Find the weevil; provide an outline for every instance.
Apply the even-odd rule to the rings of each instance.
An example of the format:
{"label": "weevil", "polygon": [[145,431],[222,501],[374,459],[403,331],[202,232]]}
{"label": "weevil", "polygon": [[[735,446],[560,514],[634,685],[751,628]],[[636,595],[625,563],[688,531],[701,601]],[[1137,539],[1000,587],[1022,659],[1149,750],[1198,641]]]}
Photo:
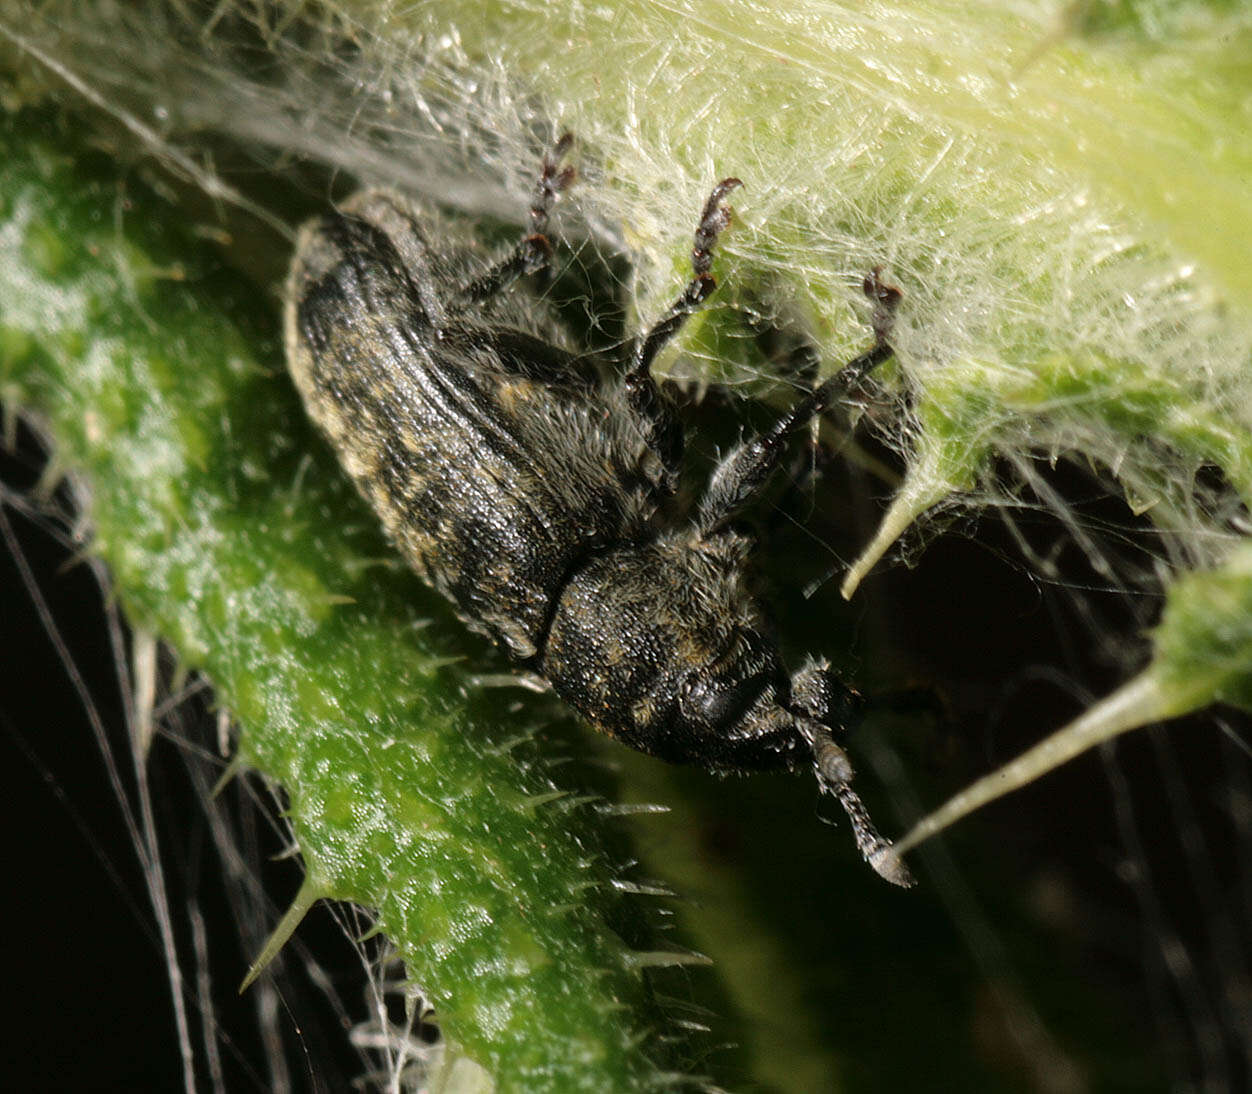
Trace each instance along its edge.
{"label": "weevil", "polygon": [[693,513],[670,517],[683,457],[684,435],[675,410],[651,374],[654,358],[717,287],[711,269],[714,246],[732,216],[724,198],[742,183],[734,177],[717,182],[700,213],[693,240],[691,280],[653,327],[632,339],[609,382],[594,355],[572,347],[538,295],[512,289],[519,280],[548,270],[554,253],[547,236],[551,208],[573,179],[566,135],[544,156],[534,189],[529,230],[500,263],[475,265],[475,249],[432,213],[396,193],[368,189],[301,229],[285,293],[285,339],[288,366],[310,415],[410,566],[452,604],[464,623],[498,643],[521,670],[538,676],[592,726],[628,745],[666,760],[726,771],[812,767],[822,790],[835,796],[847,813],[861,854],[884,878],[904,886],[913,882],[851,787],[852,765],[837,740],[859,717],[861,698],[817,658],[789,674],[746,580],[752,541],[731,523],[771,480],[793,436],[894,352],[887,339],[900,292],[872,272],[863,285],[874,306],[873,345],[799,400],[771,429],[745,439],[720,461]]}

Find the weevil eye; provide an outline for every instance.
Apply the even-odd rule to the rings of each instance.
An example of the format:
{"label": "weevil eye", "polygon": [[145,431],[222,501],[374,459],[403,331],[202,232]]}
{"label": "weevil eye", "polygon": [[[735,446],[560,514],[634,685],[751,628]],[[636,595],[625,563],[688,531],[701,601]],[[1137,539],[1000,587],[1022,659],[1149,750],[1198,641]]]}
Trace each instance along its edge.
{"label": "weevil eye", "polygon": [[729,681],[713,678],[699,679],[690,685],[682,699],[682,711],[689,721],[711,728],[728,728],[739,722],[760,696],[769,681],[768,673],[760,673],[741,680]]}

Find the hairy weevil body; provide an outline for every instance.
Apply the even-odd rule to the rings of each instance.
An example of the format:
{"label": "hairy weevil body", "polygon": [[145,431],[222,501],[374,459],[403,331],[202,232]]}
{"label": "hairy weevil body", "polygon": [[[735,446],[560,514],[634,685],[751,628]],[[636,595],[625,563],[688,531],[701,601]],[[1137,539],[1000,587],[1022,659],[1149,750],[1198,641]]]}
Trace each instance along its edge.
{"label": "hairy weevil body", "polygon": [[599,730],[655,757],[726,771],[812,766],[822,789],[836,796],[848,813],[860,851],[886,879],[906,886],[912,880],[851,789],[852,767],[836,739],[858,715],[860,698],[818,660],[789,675],[745,582],[751,542],[729,525],[769,480],[793,435],[892,352],[886,339],[899,292],[872,274],[864,285],[875,305],[875,344],[804,398],[770,430],[745,440],[722,460],[693,516],[679,524],[662,517],[678,483],[684,438],[675,414],[650,373],[654,357],[712,292],[711,251],[731,215],[723,200],[740,180],[725,179],[712,190],[695,231],[692,280],[653,328],[635,340],[617,381],[602,383],[596,360],[562,344],[563,337],[536,298],[506,291],[519,278],[545,269],[552,255],[545,233],[551,206],[574,174],[559,163],[570,142],[564,137],[543,161],[531,210],[531,231],[503,262],[474,274],[472,252],[415,205],[393,193],[367,190],[302,230],[286,289],[285,331],[288,365],[310,414],[410,565],[453,604],[466,623],[503,647],[519,666],[546,679],[556,693]]}

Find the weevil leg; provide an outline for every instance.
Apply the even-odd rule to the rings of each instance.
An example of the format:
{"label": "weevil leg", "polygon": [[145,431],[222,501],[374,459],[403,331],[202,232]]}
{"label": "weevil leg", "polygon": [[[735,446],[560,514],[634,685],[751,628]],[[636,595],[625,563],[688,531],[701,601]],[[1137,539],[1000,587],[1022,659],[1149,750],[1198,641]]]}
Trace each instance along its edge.
{"label": "weevil leg", "polygon": [[663,488],[667,494],[675,490],[683,452],[683,435],[669,400],[663,396],[651,373],[651,367],[659,351],[677,334],[688,318],[716,288],[716,282],[710,272],[713,248],[719,235],[730,224],[731,210],[722,200],[732,190],[743,184],[738,178],[727,178],[717,184],[706,201],[694,237],[692,253],[693,277],[679,297],[649,331],[635,342],[630,365],[624,377],[624,388],[628,406],[640,421],[647,445],[660,461],[664,475]]}
{"label": "weevil leg", "polygon": [[791,411],[768,430],[741,443],[718,466],[698,510],[696,521],[703,534],[713,534],[737,515],[762,489],[780,464],[790,438],[844,394],[852,389],[873,369],[893,355],[894,351],[888,340],[895,309],[901,297],[900,290],[882,282],[879,268],[865,278],[862,289],[874,302],[873,327],[876,341],[869,350],[850,361],[801,400]]}
{"label": "weevil leg", "polygon": [[523,276],[547,269],[552,259],[552,247],[547,237],[550,213],[561,192],[568,188],[575,178],[575,168],[568,166],[562,167],[560,162],[572,144],[572,135],[565,132],[544,156],[540,173],[536,181],[530,211],[530,231],[506,258],[460,289],[451,302],[452,310],[460,310],[480,304],[501,293]]}

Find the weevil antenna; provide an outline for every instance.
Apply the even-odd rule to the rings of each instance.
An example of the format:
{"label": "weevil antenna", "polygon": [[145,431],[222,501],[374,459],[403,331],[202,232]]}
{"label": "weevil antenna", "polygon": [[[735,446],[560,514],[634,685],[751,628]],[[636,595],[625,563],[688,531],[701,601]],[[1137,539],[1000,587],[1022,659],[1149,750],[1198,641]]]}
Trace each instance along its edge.
{"label": "weevil antenna", "polygon": [[856,844],[868,864],[885,880],[905,888],[915,885],[915,880],[888,840],[877,831],[864,804],[850,785],[854,774],[848,754],[836,742],[827,727],[810,719],[797,717],[797,728],[813,749],[815,770],[820,788],[836,798],[849,818]]}

